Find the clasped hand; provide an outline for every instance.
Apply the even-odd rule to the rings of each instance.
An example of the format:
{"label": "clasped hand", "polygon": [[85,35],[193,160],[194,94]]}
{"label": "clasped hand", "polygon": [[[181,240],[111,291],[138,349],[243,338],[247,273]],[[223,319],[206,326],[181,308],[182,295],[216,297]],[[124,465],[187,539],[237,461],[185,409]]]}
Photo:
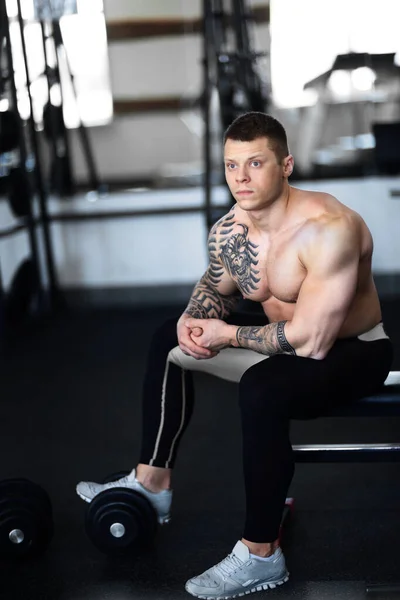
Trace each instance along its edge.
{"label": "clasped hand", "polygon": [[186,354],[198,359],[204,359],[211,358],[217,355],[220,350],[231,345],[231,326],[219,319],[198,319],[189,317],[181,322],[178,326],[178,339],[181,350]]}

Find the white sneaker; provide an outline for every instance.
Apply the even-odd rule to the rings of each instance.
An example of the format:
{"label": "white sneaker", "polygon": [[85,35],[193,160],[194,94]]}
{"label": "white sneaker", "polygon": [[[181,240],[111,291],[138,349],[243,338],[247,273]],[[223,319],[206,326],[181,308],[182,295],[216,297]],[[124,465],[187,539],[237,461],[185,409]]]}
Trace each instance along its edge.
{"label": "white sneaker", "polygon": [[160,524],[167,524],[170,520],[170,511],[172,500],[172,490],[164,490],[158,493],[152,492],[144,487],[135,477],[135,469],[132,473],[115,481],[103,484],[89,481],[82,481],[77,484],[76,491],[80,498],[89,503],[99,493],[108,489],[120,487],[129,488],[139,492],[147,498],[155,510]]}
{"label": "white sneaker", "polygon": [[185,586],[186,591],[199,598],[210,600],[223,600],[245,595],[255,592],[274,588],[288,581],[289,577],[282,551],[279,547],[269,561],[260,560],[250,556],[249,548],[242,542],[238,541],[230,554],[222,561],[202,574],[189,580]]}

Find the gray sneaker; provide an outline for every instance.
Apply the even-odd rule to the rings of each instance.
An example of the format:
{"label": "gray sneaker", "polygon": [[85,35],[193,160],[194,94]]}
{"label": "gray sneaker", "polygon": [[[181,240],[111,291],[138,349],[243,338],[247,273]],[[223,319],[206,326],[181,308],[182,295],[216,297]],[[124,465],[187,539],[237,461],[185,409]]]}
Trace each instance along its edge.
{"label": "gray sneaker", "polygon": [[186,591],[199,598],[210,600],[223,600],[245,595],[250,593],[274,588],[288,581],[289,574],[286,568],[284,556],[280,548],[277,549],[272,560],[268,561],[259,560],[250,556],[250,552],[247,546],[242,542],[238,541],[230,554],[222,561],[202,574],[189,580],[185,586]]}
{"label": "gray sneaker", "polygon": [[129,488],[139,492],[148,499],[158,515],[158,522],[162,525],[170,522],[170,511],[172,500],[172,490],[164,490],[158,493],[154,493],[143,487],[135,477],[135,469],[131,474],[109,483],[101,484],[89,481],[82,481],[77,484],[76,489],[78,496],[89,504],[93,498],[101,492],[110,489],[120,487]]}

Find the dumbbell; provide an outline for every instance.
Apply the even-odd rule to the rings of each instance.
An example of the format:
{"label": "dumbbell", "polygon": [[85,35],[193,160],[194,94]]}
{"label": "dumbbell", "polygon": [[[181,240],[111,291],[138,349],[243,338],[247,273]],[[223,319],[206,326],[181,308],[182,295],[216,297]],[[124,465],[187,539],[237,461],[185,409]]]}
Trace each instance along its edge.
{"label": "dumbbell", "polygon": [[0,480],[0,557],[4,559],[24,559],[39,555],[46,550],[53,536],[54,530],[51,501],[46,491],[37,484],[23,478]]}
{"label": "dumbbell", "polygon": [[[147,498],[137,491],[128,488],[116,487],[104,491],[95,496],[88,506],[85,516],[85,531],[91,542],[103,553],[112,555],[119,554],[135,554],[154,540],[157,529],[157,515]],[[102,483],[106,483],[117,480],[124,476],[129,474],[129,470],[108,476]]]}

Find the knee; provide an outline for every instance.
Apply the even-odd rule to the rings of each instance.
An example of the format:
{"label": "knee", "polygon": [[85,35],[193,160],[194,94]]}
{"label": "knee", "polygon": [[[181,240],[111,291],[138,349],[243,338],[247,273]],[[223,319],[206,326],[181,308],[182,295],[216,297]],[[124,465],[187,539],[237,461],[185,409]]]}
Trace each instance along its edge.
{"label": "knee", "polygon": [[168,361],[185,370],[190,369],[190,358],[193,362],[194,359],[185,355],[182,351],[179,346],[175,346],[168,354]]}

